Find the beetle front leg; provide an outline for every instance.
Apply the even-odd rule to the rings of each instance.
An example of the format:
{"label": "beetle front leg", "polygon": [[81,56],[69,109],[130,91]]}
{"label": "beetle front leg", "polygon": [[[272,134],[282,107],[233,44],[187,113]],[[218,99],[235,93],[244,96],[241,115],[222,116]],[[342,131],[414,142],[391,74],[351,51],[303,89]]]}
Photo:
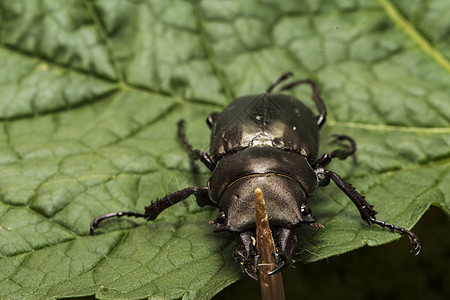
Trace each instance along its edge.
{"label": "beetle front leg", "polygon": [[203,206],[208,204],[212,204],[209,198],[208,191],[208,187],[190,187],[175,192],[167,195],[152,202],[149,206],[145,207],[145,213],[131,212],[132,211],[124,212],[120,212],[110,213],[96,217],[90,225],[90,234],[93,235],[95,231],[104,220],[115,217],[119,218],[124,216],[140,218],[144,218],[148,220],[153,220],[165,209],[185,199],[191,195],[195,195],[197,202],[199,206]]}
{"label": "beetle front leg", "polygon": [[182,119],[177,122],[178,134],[181,139],[183,143],[194,159],[198,159],[211,171],[213,171],[214,167],[214,163],[211,161],[210,156],[206,153],[198,149],[193,148],[193,147],[190,143],[184,131],[184,122],[186,122]]}
{"label": "beetle front leg", "polygon": [[370,205],[365,199],[365,197],[358,193],[354,187],[343,179],[337,174],[331,171],[325,170],[322,168],[315,170],[318,178],[321,185],[326,185],[329,183],[330,179],[334,181],[337,186],[350,198],[358,209],[361,215],[362,219],[366,221],[370,224],[376,224],[382,227],[386,227],[401,234],[406,234],[410,239],[410,241],[413,247],[410,252],[417,256],[420,252],[421,248],[419,240],[415,234],[409,230],[383,221],[376,220],[375,216],[376,212],[373,209],[373,205]]}

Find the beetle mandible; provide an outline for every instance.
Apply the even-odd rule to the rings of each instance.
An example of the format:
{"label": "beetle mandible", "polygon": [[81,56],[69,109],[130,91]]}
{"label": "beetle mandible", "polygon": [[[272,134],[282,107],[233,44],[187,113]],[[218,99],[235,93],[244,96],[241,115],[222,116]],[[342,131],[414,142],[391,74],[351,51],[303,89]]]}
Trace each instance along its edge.
{"label": "beetle mandible", "polygon": [[[309,79],[294,81],[281,87],[278,93],[272,93],[273,89],[290,76],[292,72],[285,72],[262,94],[245,96],[237,98],[220,113],[211,113],[206,121],[211,130],[209,154],[193,147],[188,140],[184,132],[184,120],[180,120],[177,124],[179,136],[193,158],[201,161],[212,173],[207,186],[186,188],[157,199],[147,206],[144,213],[127,211],[105,214],[94,219],[90,226],[91,235],[102,221],[109,218],[126,216],[153,220],[165,209],[194,194],[199,206],[211,205],[218,208],[219,212],[215,220],[211,222],[214,226],[214,231],[227,231],[236,232],[236,252],[241,259],[244,272],[257,281],[258,255],[254,242],[255,233],[254,190],[259,187],[265,196],[269,220],[277,250],[274,254],[276,266],[269,274],[280,271],[291,263],[297,239],[293,230],[302,223],[321,227],[312,217],[311,210],[307,205],[307,199],[315,194],[319,187],[328,185],[331,180],[351,199],[359,211],[363,220],[409,236],[413,249],[410,251],[417,255],[421,249],[418,238],[409,230],[392,224],[377,220],[373,208],[355,188],[333,171],[326,170],[325,166],[335,158],[343,160],[354,154],[357,145],[353,139],[344,135],[336,135],[333,139],[347,144],[346,149],[337,149],[319,156],[319,131],[326,121],[326,108],[316,83]],[[309,85],[312,89],[312,99],[319,113],[317,116],[299,100],[282,92],[304,84]]]}

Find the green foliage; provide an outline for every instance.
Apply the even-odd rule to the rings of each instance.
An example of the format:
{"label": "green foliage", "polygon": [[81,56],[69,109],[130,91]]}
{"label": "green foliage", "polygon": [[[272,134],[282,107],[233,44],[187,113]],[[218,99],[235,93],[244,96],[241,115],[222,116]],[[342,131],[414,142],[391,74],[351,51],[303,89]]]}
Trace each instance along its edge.
{"label": "green foliage", "polygon": [[[89,224],[94,217],[109,212],[124,210],[142,211],[151,200],[184,187],[206,184],[209,172],[202,166],[194,172],[185,150],[177,139],[175,123],[181,118],[187,119],[187,135],[195,147],[208,150],[209,132],[204,120],[211,111],[219,111],[236,96],[262,92],[282,71],[293,70],[297,79],[308,77],[318,80],[329,111],[328,122],[322,131],[322,151],[331,150],[326,138],[332,134],[344,133],[354,137],[358,144],[357,158],[332,163],[329,168],[343,175],[376,207],[379,219],[411,228],[432,204],[450,214],[450,105],[449,99],[450,45],[447,37],[450,26],[450,3],[445,0],[419,1],[280,1],[84,0],[0,0],[0,192],[0,295],[7,299],[39,299],[95,295],[100,298],[121,298],[188,299],[209,298],[241,277],[238,263],[233,260],[234,236],[227,233],[213,233],[208,221],[217,213],[214,209],[200,208],[190,199],[167,210],[154,223],[135,219],[104,222],[97,236],[89,236]],[[363,224],[355,207],[335,186],[329,185],[309,200],[315,218],[325,226],[325,230],[299,229],[299,261],[309,262],[340,254],[368,245],[374,246],[397,240],[400,235]],[[306,90],[300,89],[293,94],[307,101]]]}

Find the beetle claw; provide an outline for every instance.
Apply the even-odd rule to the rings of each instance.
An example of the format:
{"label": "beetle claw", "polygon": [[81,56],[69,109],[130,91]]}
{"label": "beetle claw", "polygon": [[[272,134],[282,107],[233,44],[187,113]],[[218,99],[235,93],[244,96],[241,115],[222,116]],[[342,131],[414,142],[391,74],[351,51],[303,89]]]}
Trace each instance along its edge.
{"label": "beetle claw", "polygon": [[272,270],[268,272],[268,275],[272,275],[280,271],[286,267],[287,265],[284,261],[282,264]]}
{"label": "beetle claw", "polygon": [[244,270],[245,274],[251,278],[252,279],[256,281],[258,281],[259,280],[256,274],[256,271],[252,269],[253,270],[250,270],[246,268]]}
{"label": "beetle claw", "polygon": [[257,253],[255,243],[254,233],[250,231],[246,231],[248,232],[243,232],[238,235],[237,236],[236,249],[236,253],[241,260],[241,264],[243,272],[247,274],[251,278],[257,281],[258,279],[257,273],[258,271],[258,261],[260,257]]}
{"label": "beetle claw", "polygon": [[411,238],[411,236],[409,236],[411,241],[412,246],[413,246],[411,250],[410,251],[412,254],[416,256],[420,254],[421,250],[421,247],[419,241],[417,237]]}
{"label": "beetle claw", "polygon": [[[288,260],[286,256],[282,254],[277,253],[273,253],[273,255],[275,259],[275,265],[276,267],[272,270],[268,272],[268,275],[272,275],[286,268],[291,262],[291,260]],[[281,260],[281,264],[280,262]]]}
{"label": "beetle claw", "polygon": [[420,254],[421,250],[421,247],[419,243],[417,242],[414,246],[412,250],[411,249],[411,253],[412,253],[416,256]]}
{"label": "beetle claw", "polygon": [[260,256],[261,255],[256,255],[252,258],[254,259],[247,259],[244,263],[244,272],[251,278],[256,281],[258,281],[257,270],[258,272],[258,263]]}

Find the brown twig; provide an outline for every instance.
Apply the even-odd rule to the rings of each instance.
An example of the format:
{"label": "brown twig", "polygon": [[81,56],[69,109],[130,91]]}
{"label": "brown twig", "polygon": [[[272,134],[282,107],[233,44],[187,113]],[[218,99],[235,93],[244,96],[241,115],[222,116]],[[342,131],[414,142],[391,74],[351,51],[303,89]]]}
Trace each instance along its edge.
{"label": "brown twig", "polygon": [[274,300],[272,299],[281,300],[285,299],[284,289],[281,272],[276,273],[272,275],[268,275],[268,272],[275,268],[275,260],[273,254],[275,251],[275,245],[269,223],[264,200],[261,189],[257,188],[255,191],[255,204],[256,226],[256,247],[260,257],[258,263],[260,287],[263,300]]}

